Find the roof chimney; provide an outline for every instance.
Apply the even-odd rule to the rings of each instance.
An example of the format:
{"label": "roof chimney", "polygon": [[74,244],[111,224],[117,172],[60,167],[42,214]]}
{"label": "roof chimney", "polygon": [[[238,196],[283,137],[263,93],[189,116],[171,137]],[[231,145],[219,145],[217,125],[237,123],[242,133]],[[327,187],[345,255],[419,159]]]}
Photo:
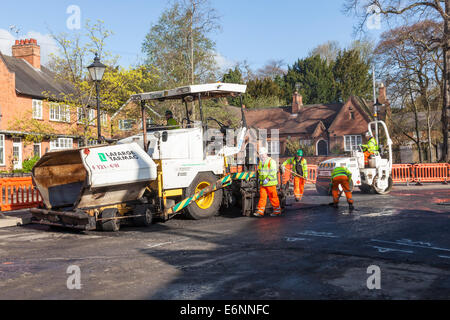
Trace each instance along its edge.
{"label": "roof chimney", "polygon": [[387,102],[386,89],[386,88],[383,83],[381,83],[379,89],[379,93],[377,99],[379,104],[385,104]]}
{"label": "roof chimney", "polygon": [[300,109],[303,105],[302,99],[302,95],[298,94],[298,93],[296,90],[293,95],[293,97],[292,108],[291,113],[298,113]]}
{"label": "roof chimney", "polygon": [[26,39],[24,40],[16,40],[14,45],[12,47],[12,53],[14,57],[23,59],[30,63],[33,67],[39,69],[41,68],[40,59],[40,47],[37,43],[37,39]]}

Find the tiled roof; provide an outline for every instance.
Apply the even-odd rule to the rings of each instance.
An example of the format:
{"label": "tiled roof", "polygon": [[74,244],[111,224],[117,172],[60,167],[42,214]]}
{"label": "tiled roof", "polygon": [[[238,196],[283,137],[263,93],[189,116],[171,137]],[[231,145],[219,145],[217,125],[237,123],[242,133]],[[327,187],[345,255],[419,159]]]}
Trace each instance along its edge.
{"label": "tiled roof", "polygon": [[245,113],[248,125],[254,127],[262,129],[280,129],[279,134],[312,134],[321,121],[327,129],[334,120],[344,104],[340,103],[336,103],[334,104],[323,104],[307,105],[301,106],[300,110],[298,114],[291,114],[291,106],[283,107],[257,109],[246,109]]}
{"label": "tiled roof", "polygon": [[48,98],[43,92],[49,92],[51,96],[62,97],[61,93],[69,94],[74,92],[73,88],[70,84],[61,82],[55,80],[55,75],[50,70],[41,65],[41,69],[36,69],[23,59],[7,56],[0,53],[0,56],[7,66],[8,70],[15,73],[15,84],[17,93],[43,99]]}

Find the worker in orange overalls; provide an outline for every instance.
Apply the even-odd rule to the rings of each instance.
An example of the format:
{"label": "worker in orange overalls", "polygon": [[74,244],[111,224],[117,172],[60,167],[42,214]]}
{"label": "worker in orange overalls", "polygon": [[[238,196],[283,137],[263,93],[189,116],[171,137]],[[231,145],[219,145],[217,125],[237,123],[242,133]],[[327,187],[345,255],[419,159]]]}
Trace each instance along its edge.
{"label": "worker in orange overalls", "polygon": [[331,187],[333,199],[333,203],[329,203],[336,208],[338,208],[339,199],[341,194],[339,188],[339,184],[345,193],[350,210],[354,210],[352,195],[350,188],[350,182],[352,178],[351,172],[344,166],[341,166],[334,169],[331,174]]}
{"label": "worker in orange overalls", "polygon": [[260,161],[258,165],[258,176],[260,184],[260,198],[258,203],[256,212],[253,214],[257,217],[263,217],[264,215],[267,199],[268,196],[273,208],[273,212],[271,216],[281,216],[281,210],[280,203],[277,192],[278,178],[278,172],[277,165],[276,161],[268,156],[266,148],[261,147],[259,153]]}
{"label": "worker in orange overalls", "polygon": [[365,167],[368,167],[369,163],[369,157],[373,154],[375,154],[379,150],[377,141],[376,140],[370,132],[366,132],[366,135],[365,135],[368,140],[368,142],[366,145],[362,145],[362,147],[364,154],[364,163]]}
{"label": "worker in orange overalls", "polygon": [[303,158],[303,150],[299,149],[296,156],[288,159],[281,165],[281,171],[284,175],[286,165],[291,164],[292,166],[292,170],[289,170],[293,173],[294,179],[294,192],[295,198],[297,202],[301,201],[304,192],[304,188],[308,175],[308,171],[307,162],[305,158]]}

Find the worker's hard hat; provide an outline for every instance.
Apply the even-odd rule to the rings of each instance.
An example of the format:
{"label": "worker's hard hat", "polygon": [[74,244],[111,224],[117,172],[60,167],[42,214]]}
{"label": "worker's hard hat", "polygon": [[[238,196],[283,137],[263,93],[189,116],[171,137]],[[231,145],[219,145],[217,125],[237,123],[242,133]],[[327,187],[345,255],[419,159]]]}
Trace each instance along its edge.
{"label": "worker's hard hat", "polygon": [[367,132],[366,132],[365,136],[368,137],[372,137],[372,135],[369,131]]}
{"label": "worker's hard hat", "polygon": [[300,148],[297,152],[297,156],[303,157],[301,156],[303,156],[303,152]]}
{"label": "worker's hard hat", "polygon": [[173,115],[172,111],[168,110],[166,110],[165,113],[165,115]]}
{"label": "worker's hard hat", "polygon": [[259,154],[262,155],[267,155],[268,153],[267,149],[265,147],[261,147],[259,151]]}

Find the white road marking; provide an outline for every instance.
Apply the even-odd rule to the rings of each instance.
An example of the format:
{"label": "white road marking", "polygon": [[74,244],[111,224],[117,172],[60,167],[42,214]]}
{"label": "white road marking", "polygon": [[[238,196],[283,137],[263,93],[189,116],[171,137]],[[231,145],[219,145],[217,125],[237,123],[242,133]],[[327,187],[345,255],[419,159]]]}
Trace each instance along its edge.
{"label": "white road marking", "polygon": [[406,253],[410,253],[408,254],[414,253],[413,251],[405,250],[396,249],[383,247],[373,246],[370,247],[374,248],[378,250],[378,252],[383,253],[396,251]]}
{"label": "white road marking", "polygon": [[429,246],[419,245],[414,244],[414,242],[407,242],[403,241],[406,239],[401,240],[397,240],[396,242],[391,241],[379,240],[375,239],[371,239],[372,242],[388,243],[389,244],[401,245],[415,247],[430,249],[450,252],[450,249],[445,248],[433,247]]}
{"label": "white road marking", "polygon": [[303,232],[298,232],[296,233],[300,235],[313,236],[321,237],[334,238],[339,238],[339,236],[335,236],[333,233],[321,232],[317,232],[308,230]]}
{"label": "white road marking", "polygon": [[152,248],[162,246],[167,244],[171,244],[175,242],[165,242],[163,243],[154,244],[150,245],[151,244],[147,245],[147,247]]}
{"label": "white road marking", "polygon": [[188,238],[182,238],[177,240],[162,243],[150,244],[147,245],[148,248],[152,248],[161,246],[166,245],[174,244],[177,243],[189,240]]}
{"label": "white road marking", "polygon": [[286,237],[286,241],[288,242],[303,241],[310,241],[311,239],[302,238],[292,237]]}
{"label": "white road marking", "polygon": [[89,239],[102,238],[101,236],[91,235],[77,235],[73,234],[55,233],[50,233],[45,231],[38,233],[33,232],[29,232],[17,234],[1,235],[0,239],[16,242],[31,241],[35,240],[50,239],[70,238],[85,239]]}
{"label": "white road marking", "polygon": [[450,256],[439,255],[438,257],[446,259],[450,259]]}
{"label": "white road marking", "polygon": [[397,213],[396,210],[388,210],[384,211],[376,213],[363,214],[357,217],[376,217],[385,216],[389,216],[393,215]]}

